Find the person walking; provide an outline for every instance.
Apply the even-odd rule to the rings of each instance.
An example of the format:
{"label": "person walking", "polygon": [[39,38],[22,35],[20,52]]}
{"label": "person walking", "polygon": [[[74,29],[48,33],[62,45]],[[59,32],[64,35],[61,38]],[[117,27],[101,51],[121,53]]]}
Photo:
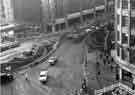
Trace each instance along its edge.
{"label": "person walking", "polygon": [[97,75],[100,75],[100,65],[98,61],[96,63],[97,71]]}
{"label": "person walking", "polygon": [[107,56],[103,55],[103,64],[106,65],[106,57]]}
{"label": "person walking", "polygon": [[135,76],[131,76],[133,77],[132,89],[135,90]]}
{"label": "person walking", "polygon": [[25,76],[25,80],[28,80],[28,73],[26,71]]}
{"label": "person walking", "polygon": [[75,89],[74,95],[78,95],[78,91],[79,90]]}
{"label": "person walking", "polygon": [[87,93],[87,86],[86,79],[83,79],[82,84],[82,89],[84,93]]}

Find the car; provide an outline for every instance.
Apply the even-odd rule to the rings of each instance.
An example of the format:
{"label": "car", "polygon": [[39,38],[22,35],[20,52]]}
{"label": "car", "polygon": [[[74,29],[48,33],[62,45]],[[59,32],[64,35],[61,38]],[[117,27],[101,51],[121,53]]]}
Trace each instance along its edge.
{"label": "car", "polygon": [[57,62],[58,61],[56,56],[53,56],[48,59],[48,63],[51,65],[55,65]]}
{"label": "car", "polygon": [[48,79],[48,70],[42,69],[40,72],[39,81],[43,83],[46,83]]}
{"label": "car", "polygon": [[96,29],[96,26],[92,25],[91,28],[92,29]]}
{"label": "car", "polygon": [[87,33],[92,32],[92,29],[90,28],[86,28],[88,29],[85,29],[86,34]]}
{"label": "car", "polygon": [[6,82],[10,82],[10,81],[14,80],[14,78],[13,74],[9,73],[2,73],[1,71],[0,75],[1,81],[0,80],[1,84]]}
{"label": "car", "polygon": [[97,30],[101,27],[97,26],[92,25],[91,28],[92,29]]}

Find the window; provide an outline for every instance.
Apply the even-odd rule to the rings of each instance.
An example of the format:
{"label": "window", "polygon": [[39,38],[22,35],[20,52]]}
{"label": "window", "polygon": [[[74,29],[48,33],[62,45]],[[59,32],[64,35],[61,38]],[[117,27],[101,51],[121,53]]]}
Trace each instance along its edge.
{"label": "window", "polygon": [[122,16],[122,27],[128,26],[128,17],[126,16]]}
{"label": "window", "polygon": [[135,64],[135,50],[131,50],[130,53],[130,60],[131,64]]}
{"label": "window", "polygon": [[117,46],[117,56],[120,56],[120,47],[118,43]]}
{"label": "window", "polygon": [[120,15],[117,15],[117,24],[120,24]]}
{"label": "window", "polygon": [[117,39],[119,42],[120,38],[120,33],[121,32],[117,31]]}
{"label": "window", "polygon": [[61,26],[61,29],[65,29],[66,28],[66,24],[64,23],[63,23],[59,26]]}
{"label": "window", "polygon": [[122,33],[122,43],[124,44],[128,44],[128,34],[124,33]]}
{"label": "window", "polygon": [[135,9],[135,0],[131,0],[131,9]]}
{"label": "window", "polygon": [[131,22],[130,25],[131,23],[131,28],[134,28],[135,30],[135,17],[133,17],[131,18]]}
{"label": "window", "polygon": [[134,47],[135,47],[135,36],[132,36],[131,34],[130,41],[130,45]]}
{"label": "window", "polygon": [[128,82],[132,83],[132,73],[128,72],[129,71],[122,70],[122,80]]}
{"label": "window", "polygon": [[59,31],[60,26],[58,25],[60,24],[56,24],[55,27],[56,31]]}
{"label": "window", "polygon": [[128,53],[127,49],[123,47],[122,50],[122,57],[121,55],[122,59],[123,60],[127,60],[128,58]]}
{"label": "window", "polygon": [[48,32],[52,32],[52,25],[47,25],[47,27],[46,27]]}
{"label": "window", "polygon": [[128,0],[122,0],[122,9],[128,9]]}

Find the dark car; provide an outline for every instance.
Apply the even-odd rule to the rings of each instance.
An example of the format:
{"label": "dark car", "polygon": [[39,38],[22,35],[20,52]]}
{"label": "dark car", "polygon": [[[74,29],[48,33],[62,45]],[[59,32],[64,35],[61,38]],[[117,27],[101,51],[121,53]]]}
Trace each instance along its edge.
{"label": "dark car", "polygon": [[13,80],[14,80],[14,78],[13,74],[9,73],[0,73],[0,79],[1,77],[0,82],[1,84],[9,82]]}

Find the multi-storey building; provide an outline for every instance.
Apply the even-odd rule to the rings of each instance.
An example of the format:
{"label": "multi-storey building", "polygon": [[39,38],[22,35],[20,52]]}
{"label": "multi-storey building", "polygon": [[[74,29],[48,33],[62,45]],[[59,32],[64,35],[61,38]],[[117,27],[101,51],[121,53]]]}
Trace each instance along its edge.
{"label": "multi-storey building", "polygon": [[[116,92],[119,91],[123,94],[119,94],[121,95],[135,95],[135,88],[133,88],[133,84],[135,87],[135,0],[115,0],[115,35],[116,33],[115,37],[116,39],[115,60],[118,66],[116,74],[118,78],[116,79],[119,79],[119,83],[118,84],[114,84],[112,85],[96,91],[95,92],[96,95],[104,95],[102,94],[109,95],[115,95],[112,93],[116,93],[114,94],[117,95]],[[105,94],[108,93],[110,94]],[[125,93],[122,93],[123,92]]]}
{"label": "multi-storey building", "polygon": [[14,17],[13,8],[12,4],[12,0],[0,0],[0,21],[1,23],[0,24],[11,22],[13,21]]}
{"label": "multi-storey building", "polygon": [[131,78],[131,84],[135,78],[135,0],[115,0],[115,24],[116,40],[116,64],[117,62],[120,68],[119,69],[119,76],[120,80],[126,79],[125,78],[125,74],[127,74],[127,76]]}

